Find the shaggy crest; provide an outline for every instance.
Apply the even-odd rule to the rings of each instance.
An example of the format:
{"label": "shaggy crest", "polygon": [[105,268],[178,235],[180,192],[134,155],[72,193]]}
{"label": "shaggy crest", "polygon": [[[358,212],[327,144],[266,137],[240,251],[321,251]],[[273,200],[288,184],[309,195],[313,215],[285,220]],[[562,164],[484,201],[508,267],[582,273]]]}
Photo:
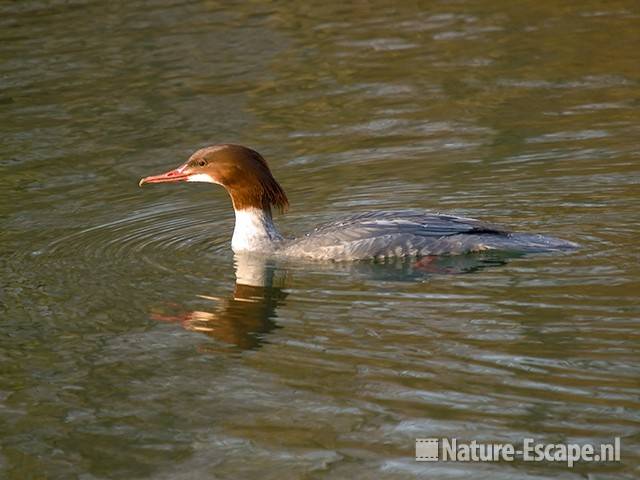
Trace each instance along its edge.
{"label": "shaggy crest", "polygon": [[224,144],[205,148],[194,153],[187,163],[187,168],[209,174],[214,181],[224,186],[230,194],[235,209],[258,208],[269,211],[273,205],[281,212],[285,212],[289,204],[286,194],[282,188],[273,176],[264,157],[254,150],[238,145]]}

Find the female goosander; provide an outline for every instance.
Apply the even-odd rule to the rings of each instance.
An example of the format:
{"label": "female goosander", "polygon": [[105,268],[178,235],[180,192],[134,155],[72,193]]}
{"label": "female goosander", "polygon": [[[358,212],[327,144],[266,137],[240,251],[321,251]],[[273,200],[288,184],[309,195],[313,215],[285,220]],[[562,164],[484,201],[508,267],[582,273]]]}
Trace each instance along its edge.
{"label": "female goosander", "polygon": [[235,212],[235,225],[231,245],[234,253],[251,252],[324,260],[342,260],[379,259],[389,257],[418,257],[430,255],[450,255],[492,250],[508,252],[544,252],[576,248],[577,244],[559,239],[535,234],[512,233],[500,227],[473,219],[417,210],[380,211],[355,214],[320,226],[304,236],[292,239],[284,238],[278,231],[273,221],[271,207],[276,207],[282,212],[288,208],[288,200],[284,191],[274,178],[264,158],[256,151],[239,145],[223,144],[199,149],[183,165],[166,173],[141,179],[139,184],[177,182],[206,182],[222,185],[230,195]]}

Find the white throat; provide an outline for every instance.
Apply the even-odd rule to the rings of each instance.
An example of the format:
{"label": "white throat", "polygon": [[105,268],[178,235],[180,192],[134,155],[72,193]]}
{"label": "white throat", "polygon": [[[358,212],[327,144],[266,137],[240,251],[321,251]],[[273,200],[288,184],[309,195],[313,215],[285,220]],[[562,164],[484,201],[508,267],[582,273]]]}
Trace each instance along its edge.
{"label": "white throat", "polygon": [[248,208],[235,211],[235,226],[232,241],[232,249],[235,253],[242,252],[273,250],[276,245],[282,238],[273,222],[270,212],[257,208]]}

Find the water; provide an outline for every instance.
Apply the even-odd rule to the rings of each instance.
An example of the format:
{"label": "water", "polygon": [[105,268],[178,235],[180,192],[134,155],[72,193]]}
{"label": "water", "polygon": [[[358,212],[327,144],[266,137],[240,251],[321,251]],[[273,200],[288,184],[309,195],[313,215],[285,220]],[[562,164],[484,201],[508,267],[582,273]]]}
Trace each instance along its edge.
{"label": "water", "polygon": [[[335,3],[289,5],[255,2],[224,6],[215,2],[61,2],[4,2],[0,7],[0,53],[2,314],[0,396],[0,477],[8,479],[404,478],[635,478],[640,474],[639,251],[637,246],[640,118],[640,14],[635,2],[454,2],[417,7]],[[264,154],[292,202],[292,212],[276,219],[286,233],[303,232],[340,214],[372,209],[425,208],[451,212],[581,242],[578,253],[520,258],[478,257],[439,260],[417,268],[411,263],[312,264],[234,260],[228,245],[233,223],[228,197],[220,188],[197,184],[137,188],[138,178],[177,166],[197,147],[220,142],[246,143]],[[416,463],[413,458],[416,437],[447,437],[483,441],[607,442],[622,437],[622,462],[605,464],[507,463]],[[253,285],[235,281],[239,278],[259,278]]]}

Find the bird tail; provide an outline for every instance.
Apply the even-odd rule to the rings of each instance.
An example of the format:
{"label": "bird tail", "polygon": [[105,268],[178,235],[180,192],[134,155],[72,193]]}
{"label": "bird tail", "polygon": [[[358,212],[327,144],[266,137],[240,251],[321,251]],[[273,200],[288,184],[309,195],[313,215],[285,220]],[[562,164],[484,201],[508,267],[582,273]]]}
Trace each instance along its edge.
{"label": "bird tail", "polygon": [[538,234],[518,233],[512,233],[505,235],[496,235],[486,236],[481,240],[486,249],[503,251],[507,252],[536,253],[564,251],[575,250],[581,246],[577,243],[553,237]]}

